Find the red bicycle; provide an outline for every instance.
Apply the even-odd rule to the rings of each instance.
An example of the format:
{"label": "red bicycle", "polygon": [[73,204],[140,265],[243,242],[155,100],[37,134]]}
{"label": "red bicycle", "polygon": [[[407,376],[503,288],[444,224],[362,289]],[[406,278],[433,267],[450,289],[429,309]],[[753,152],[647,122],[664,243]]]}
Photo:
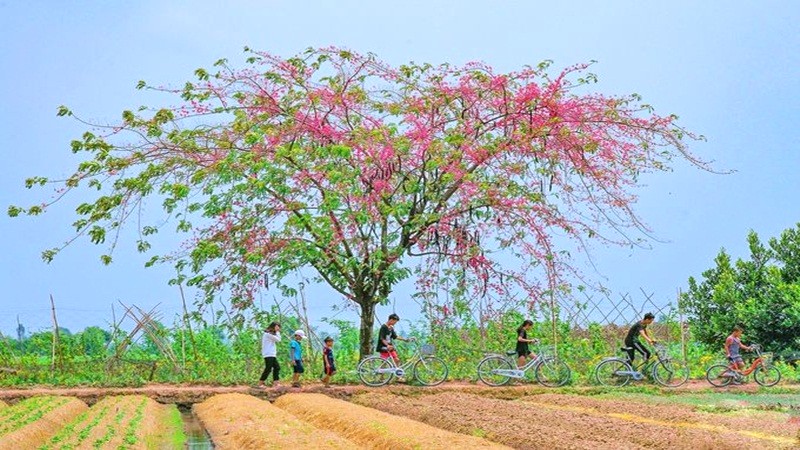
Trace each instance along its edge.
{"label": "red bicycle", "polygon": [[728,385],[732,382],[742,383],[751,372],[755,380],[759,385],[768,387],[776,385],[781,380],[781,373],[776,367],[772,365],[773,353],[762,353],[759,344],[752,344],[751,348],[756,357],[749,368],[742,370],[738,370],[732,363],[726,364],[717,364],[710,367],[707,371],[706,378],[709,383],[716,387],[723,387]]}

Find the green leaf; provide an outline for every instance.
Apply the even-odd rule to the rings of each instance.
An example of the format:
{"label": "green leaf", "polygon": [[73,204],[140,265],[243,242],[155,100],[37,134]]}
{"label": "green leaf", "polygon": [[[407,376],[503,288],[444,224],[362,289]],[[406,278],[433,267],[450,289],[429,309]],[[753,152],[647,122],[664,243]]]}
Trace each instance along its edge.
{"label": "green leaf", "polygon": [[58,249],[56,248],[51,248],[53,249],[44,250],[41,255],[42,258],[44,262],[48,263],[52,262],[54,256],[58,253]]}
{"label": "green leaf", "polygon": [[32,177],[25,180],[25,186],[26,188],[30,188],[33,186],[39,184],[37,185],[43,186],[47,183],[48,179],[45,177]]}
{"label": "green leaf", "polygon": [[205,81],[209,79],[209,75],[206,70],[205,70],[201,68],[197,68],[194,73],[198,78],[198,79],[202,81]]}
{"label": "green leaf", "polygon": [[150,267],[154,265],[155,263],[159,262],[160,258],[158,255],[154,256],[149,260],[145,263],[145,267]]}
{"label": "green leaf", "polygon": [[150,235],[155,234],[158,232],[158,228],[151,226],[144,226],[142,229],[142,234],[146,236]]}
{"label": "green leaf", "polygon": [[90,229],[88,233],[90,237],[90,241],[95,244],[99,244],[105,241],[106,230],[102,226],[95,225]]}

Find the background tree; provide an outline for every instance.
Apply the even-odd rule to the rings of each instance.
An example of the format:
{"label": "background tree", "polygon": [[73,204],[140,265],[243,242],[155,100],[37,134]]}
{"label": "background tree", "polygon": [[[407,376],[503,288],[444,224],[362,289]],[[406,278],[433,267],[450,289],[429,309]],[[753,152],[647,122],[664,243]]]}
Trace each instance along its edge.
{"label": "background tree", "polygon": [[80,353],[90,357],[97,358],[106,356],[106,349],[111,339],[111,334],[107,331],[97,326],[91,326],[86,328],[81,332],[76,334],[76,347],[80,348]]}
{"label": "background tree", "polygon": [[738,259],[734,264],[723,248],[716,258],[714,267],[704,272],[700,281],[690,276],[688,291],[681,296],[682,305],[689,314],[694,335],[705,344],[720,346],[735,324],[742,324],[745,328],[745,342],[757,342],[774,351],[800,347],[797,340],[800,335],[800,237],[800,224],[795,228],[785,230],[778,238],[770,238],[768,247],[763,244],[756,233],[752,231],[747,236],[750,253],[749,260]]}
{"label": "background tree", "polygon": [[[93,199],[77,207],[76,236],[63,246],[43,252],[46,261],[81,235],[98,244],[111,241],[102,261],[109,264],[122,227],[132,223],[140,252],[150,251],[148,237],[170,222],[190,236],[180,250],[152,257],[150,263],[172,261],[180,273],[176,281],[201,288],[203,303],[227,295],[235,312],[248,308],[257,290],[276,286],[291,294],[287,277],[299,268],[311,267],[321,281],[360,308],[361,354],[371,353],[375,306],[386,301],[394,286],[416,273],[418,291],[428,300],[443,277],[455,281],[461,299],[480,298],[485,302],[520,294],[532,302],[566,284],[575,274],[564,241],[584,252],[588,238],[619,245],[639,242],[629,231],[644,228],[631,207],[636,199],[633,190],[643,173],[666,170],[674,156],[705,166],[687,152],[684,139],[694,137],[675,124],[676,116],[658,116],[637,96],[611,97],[589,92],[585,87],[597,80],[582,64],[549,75],[549,62],[503,74],[480,62],[463,66],[414,64],[391,67],[374,57],[334,48],[312,49],[288,59],[246,49],[248,67],[234,70],[224,58],[215,64],[216,71],[196,70],[197,81],[175,90],[140,82],[138,86],[180,96],[182,103],[170,108],[124,111],[120,124],[95,127],[71,144],[74,152],[86,152],[87,157],[67,180],[27,179],[27,185],[61,184],[56,198],[39,206],[9,208],[9,215],[38,214],[80,185],[93,189]],[[154,219],[143,213],[148,198],[159,199],[168,218]],[[57,114],[72,117],[72,111],[61,106]],[[435,305],[445,315],[453,305]]]}

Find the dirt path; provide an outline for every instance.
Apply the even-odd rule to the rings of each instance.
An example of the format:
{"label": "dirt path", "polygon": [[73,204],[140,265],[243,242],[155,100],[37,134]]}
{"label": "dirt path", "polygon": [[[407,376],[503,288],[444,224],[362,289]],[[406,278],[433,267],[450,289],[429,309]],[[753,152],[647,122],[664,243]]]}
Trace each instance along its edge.
{"label": "dirt path", "polygon": [[[333,397],[347,399],[354,395],[370,392],[384,392],[402,394],[437,393],[442,392],[460,392],[496,398],[517,398],[527,395],[554,393],[552,389],[533,384],[523,384],[494,388],[479,384],[464,382],[448,382],[436,387],[424,387],[395,384],[378,388],[371,388],[361,385],[334,385],[329,389],[324,389],[320,383],[309,383],[298,389],[285,387],[261,389],[254,386],[241,385],[235,386],[155,384],[138,387],[122,387],[118,388],[96,387],[63,388],[45,387],[15,388],[0,389],[0,400],[12,403],[32,396],[51,395],[72,396],[80,399],[91,405],[104,397],[112,395],[145,395],[161,403],[190,404],[200,402],[216,394],[231,393],[240,393],[252,395],[263,399],[272,400],[288,392],[309,392],[324,393]],[[694,380],[677,389],[664,389],[664,392],[673,393],[708,391],[709,392],[758,392],[759,385],[752,384],[722,388],[713,388],[704,381]],[[569,393],[590,394],[605,389],[595,386],[575,386],[567,389]],[[780,389],[795,391],[800,395],[800,384],[781,384]],[[655,393],[659,388],[648,384],[639,385],[653,388]],[[619,392],[625,392],[628,388],[622,388]]]}

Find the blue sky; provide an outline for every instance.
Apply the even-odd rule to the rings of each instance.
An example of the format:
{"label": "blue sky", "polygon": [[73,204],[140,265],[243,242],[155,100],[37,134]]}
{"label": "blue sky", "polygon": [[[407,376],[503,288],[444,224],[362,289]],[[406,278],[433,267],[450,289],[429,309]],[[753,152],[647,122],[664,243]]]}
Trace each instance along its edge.
{"label": "blue sky", "polygon": [[[647,178],[637,210],[659,239],[651,250],[595,247],[593,257],[600,273],[586,271],[616,292],[637,292],[640,286],[662,301],[671,301],[689,277],[709,267],[722,246],[738,257],[746,254],[745,235],[751,228],[766,238],[800,222],[800,183],[795,173],[800,164],[800,31],[800,3],[792,1],[732,2],[642,2],[624,1],[548,2],[408,1],[400,3],[354,1],[318,2],[218,2],[1,2],[0,7],[0,131],[3,163],[0,167],[0,205],[26,204],[47,198],[49,191],[24,189],[22,180],[31,175],[66,176],[78,161],[67,145],[85,130],[79,123],[55,116],[57,105],[66,104],[83,118],[103,122],[117,120],[122,110],[159,100],[133,88],[140,78],[156,84],[182,85],[197,67],[207,67],[221,57],[241,62],[243,45],[288,56],[310,46],[336,45],[377,54],[388,63],[485,61],[503,71],[551,58],[557,68],[596,59],[597,90],[609,94],[639,93],[661,113],[678,113],[684,126],[709,138],[691,146],[700,157],[717,160],[717,168],[737,171],[730,175],[712,175],[679,163],[673,172]],[[61,324],[74,329],[111,320],[111,304],[117,300],[149,307],[161,301],[163,314],[169,319],[181,309],[179,293],[165,283],[172,273],[169,267],[143,269],[144,258],[129,247],[119,249],[112,267],[99,264],[101,249],[83,241],[65,251],[49,266],[40,261],[40,252],[69,238],[74,207],[82,198],[75,196],[37,219],[0,217],[0,332],[13,331],[17,314],[34,329],[48,325],[49,293],[55,296]],[[312,319],[331,315],[332,292],[311,289]],[[400,290],[394,295],[398,309],[413,317],[417,309]]]}

